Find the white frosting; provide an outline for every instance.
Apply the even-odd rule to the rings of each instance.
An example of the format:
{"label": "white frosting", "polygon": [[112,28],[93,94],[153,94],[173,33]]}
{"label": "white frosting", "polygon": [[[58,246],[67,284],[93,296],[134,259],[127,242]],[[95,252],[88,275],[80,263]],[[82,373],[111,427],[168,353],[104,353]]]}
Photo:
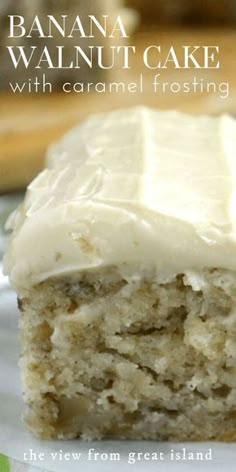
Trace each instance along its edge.
{"label": "white frosting", "polygon": [[53,276],[84,270],[116,265],[122,274],[128,276],[134,272],[150,270],[163,277],[183,271],[199,270],[209,267],[220,267],[236,270],[236,121],[229,117],[191,116],[170,111],[165,112],[139,107],[94,116],[82,125],[77,126],[60,141],[50,148],[48,154],[48,167],[29,185],[23,205],[11,219],[10,224],[14,229],[5,259],[5,269],[14,285],[18,290]]}

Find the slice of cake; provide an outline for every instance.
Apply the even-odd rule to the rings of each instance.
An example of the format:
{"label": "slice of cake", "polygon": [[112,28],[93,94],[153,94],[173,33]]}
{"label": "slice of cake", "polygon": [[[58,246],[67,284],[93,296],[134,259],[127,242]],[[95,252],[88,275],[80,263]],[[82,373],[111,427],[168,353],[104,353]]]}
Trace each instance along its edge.
{"label": "slice of cake", "polygon": [[21,365],[26,406],[26,420],[33,433],[43,438],[131,438],[185,440],[236,440],[236,231],[235,227],[236,197],[236,122],[228,116],[218,118],[205,116],[195,117],[170,111],[162,112],[140,107],[98,115],[73,130],[48,151],[48,167],[29,186],[24,203],[8,224],[14,229],[5,259],[5,270],[17,292],[21,313]]}

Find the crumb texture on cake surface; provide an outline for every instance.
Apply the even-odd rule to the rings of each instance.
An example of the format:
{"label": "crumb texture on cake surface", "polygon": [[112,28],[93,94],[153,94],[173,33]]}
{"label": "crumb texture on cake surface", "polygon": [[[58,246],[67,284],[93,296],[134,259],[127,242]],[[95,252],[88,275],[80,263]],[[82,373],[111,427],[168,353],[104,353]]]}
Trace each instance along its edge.
{"label": "crumb texture on cake surface", "polygon": [[36,435],[43,438],[82,438],[87,439],[109,437],[137,439],[220,439],[231,440],[236,438],[236,336],[236,221],[235,216],[236,160],[236,121],[230,117],[191,116],[173,111],[164,112],[142,107],[97,115],[76,127],[49,150],[47,167],[28,188],[24,202],[8,223],[13,230],[4,263],[5,270],[17,292],[22,313],[21,322],[22,355],[21,362],[25,401],[28,406],[25,420]]}
{"label": "crumb texture on cake surface", "polygon": [[213,269],[200,274],[193,273],[179,274],[170,282],[161,284],[151,280],[123,280],[114,269],[97,273],[86,273],[70,278],[53,279],[36,286],[29,291],[20,302],[22,313],[22,354],[21,363],[27,411],[26,420],[31,430],[38,436],[44,438],[76,438],[93,439],[102,437],[186,440],[222,439],[231,440],[236,439],[236,380],[235,369],[236,347],[235,335],[236,327],[236,277],[232,272]]}

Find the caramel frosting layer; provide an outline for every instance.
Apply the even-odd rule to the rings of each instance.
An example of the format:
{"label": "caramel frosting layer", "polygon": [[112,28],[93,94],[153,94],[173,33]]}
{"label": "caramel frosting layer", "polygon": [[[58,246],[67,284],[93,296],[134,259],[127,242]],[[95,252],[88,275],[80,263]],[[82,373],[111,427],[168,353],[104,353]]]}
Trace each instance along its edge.
{"label": "caramel frosting layer", "polygon": [[83,124],[77,126],[49,149],[47,159],[47,168],[29,185],[23,205],[10,218],[8,225],[13,230],[5,260],[5,271],[17,289],[25,288],[53,276],[68,275],[78,271],[101,269],[115,265],[125,278],[136,272],[165,278],[177,273],[215,267],[236,270],[236,121],[226,115],[220,117],[192,116],[172,111],[161,111],[139,107],[92,116]]}

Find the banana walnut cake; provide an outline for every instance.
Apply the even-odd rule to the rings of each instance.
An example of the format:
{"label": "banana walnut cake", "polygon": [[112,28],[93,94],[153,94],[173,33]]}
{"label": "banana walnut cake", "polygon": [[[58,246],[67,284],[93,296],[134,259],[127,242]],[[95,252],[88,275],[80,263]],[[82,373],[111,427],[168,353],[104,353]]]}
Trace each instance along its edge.
{"label": "banana walnut cake", "polygon": [[40,438],[114,438],[172,440],[236,440],[236,122],[230,117],[191,116],[172,111],[162,111],[138,107],[93,116],[75,128],[48,150],[47,167],[29,186],[23,204],[9,219],[8,226],[12,232],[5,260],[5,271],[17,293],[21,315],[21,366],[25,404],[25,420],[33,433]]}

